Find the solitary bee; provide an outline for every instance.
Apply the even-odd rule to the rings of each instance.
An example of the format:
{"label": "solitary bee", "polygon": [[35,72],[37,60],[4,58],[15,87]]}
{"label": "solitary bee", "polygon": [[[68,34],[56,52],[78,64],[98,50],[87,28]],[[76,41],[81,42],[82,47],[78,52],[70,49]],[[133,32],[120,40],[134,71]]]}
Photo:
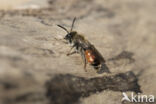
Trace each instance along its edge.
{"label": "solitary bee", "polygon": [[[64,37],[65,41],[66,39],[68,43],[69,41],[69,44],[73,45],[72,46],[68,53],[67,52],[67,56],[71,55],[75,53],[77,53],[81,54],[84,64],[84,70],[87,71],[86,68],[87,63],[88,63],[94,67],[94,69],[96,69],[98,74],[100,74],[104,72],[110,73],[108,72],[110,72],[108,68],[105,63],[105,61],[103,57],[99,52],[89,41],[84,38],[84,36],[79,34],[75,31],[73,31],[73,29],[76,18],[74,18],[72,24],[70,31],[70,32],[64,27],[60,25],[56,25],[61,28],[67,32],[66,36]],[[71,51],[73,50],[74,47],[75,49],[75,51]]]}

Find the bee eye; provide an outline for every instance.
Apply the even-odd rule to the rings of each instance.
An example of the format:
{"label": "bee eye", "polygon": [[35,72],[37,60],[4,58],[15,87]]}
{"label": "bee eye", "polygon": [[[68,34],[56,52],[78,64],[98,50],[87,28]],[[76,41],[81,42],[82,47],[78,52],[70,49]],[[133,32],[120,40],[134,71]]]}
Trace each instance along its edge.
{"label": "bee eye", "polygon": [[66,40],[70,38],[70,35],[68,33],[64,38],[65,40],[66,38]]}

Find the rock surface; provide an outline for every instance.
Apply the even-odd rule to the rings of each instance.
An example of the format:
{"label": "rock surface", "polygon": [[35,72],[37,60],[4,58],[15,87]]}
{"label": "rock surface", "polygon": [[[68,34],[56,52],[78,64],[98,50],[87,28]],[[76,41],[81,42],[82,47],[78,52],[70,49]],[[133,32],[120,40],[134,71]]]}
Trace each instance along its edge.
{"label": "rock surface", "polygon": [[[155,8],[156,0],[120,0],[116,1],[112,0],[84,0],[80,2],[79,0],[49,0],[49,7],[36,10],[29,9],[25,10],[0,11],[0,93],[0,103],[12,104],[17,103],[28,104],[46,104],[50,101],[44,96],[45,90],[45,83],[56,75],[59,74],[70,74],[86,78],[100,77],[106,74],[99,75],[89,66],[87,66],[88,73],[83,70],[83,64],[80,55],[76,54],[68,57],[66,54],[70,48],[69,45],[63,43],[62,40],[66,33],[55,25],[60,24],[69,28],[74,17],[78,17],[78,20],[76,21],[74,30],[78,31],[80,33],[84,34],[84,36],[94,44],[104,57],[109,68],[112,73],[124,73],[128,71],[133,71],[137,76],[139,84],[143,93],[148,95],[151,94],[156,96],[156,69],[155,71],[156,65],[156,31]],[[121,104],[122,93],[109,90],[106,90],[99,93],[93,94],[88,97],[80,99],[83,104]]]}

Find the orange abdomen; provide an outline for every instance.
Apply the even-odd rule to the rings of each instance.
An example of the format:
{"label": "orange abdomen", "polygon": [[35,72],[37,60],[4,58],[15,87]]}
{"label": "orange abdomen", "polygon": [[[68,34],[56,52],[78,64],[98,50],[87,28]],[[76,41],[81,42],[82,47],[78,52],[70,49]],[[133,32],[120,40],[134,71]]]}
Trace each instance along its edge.
{"label": "orange abdomen", "polygon": [[95,58],[95,57],[92,52],[91,50],[86,50],[85,52],[85,56],[87,60],[89,63],[93,63]]}

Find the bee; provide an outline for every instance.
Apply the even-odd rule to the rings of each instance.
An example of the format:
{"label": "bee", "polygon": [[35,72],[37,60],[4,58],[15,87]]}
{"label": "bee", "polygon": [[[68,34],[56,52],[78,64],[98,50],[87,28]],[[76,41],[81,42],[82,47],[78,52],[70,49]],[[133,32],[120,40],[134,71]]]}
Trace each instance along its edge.
{"label": "bee", "polygon": [[[67,54],[67,56],[77,53],[79,53],[81,55],[84,65],[84,70],[87,71],[86,68],[86,67],[88,63],[92,66],[93,66],[96,71],[97,69],[97,73],[100,74],[106,72],[106,73],[110,73],[109,69],[105,63],[105,61],[103,57],[100,53],[95,47],[94,45],[89,42],[89,41],[85,39],[83,35],[79,34],[75,31],[73,31],[74,24],[76,19],[76,16],[73,20],[70,31],[69,31],[64,27],[60,25],[56,25],[66,31],[67,33],[64,38],[70,45],[71,43],[71,48]],[[73,51],[71,50],[76,49]]]}

